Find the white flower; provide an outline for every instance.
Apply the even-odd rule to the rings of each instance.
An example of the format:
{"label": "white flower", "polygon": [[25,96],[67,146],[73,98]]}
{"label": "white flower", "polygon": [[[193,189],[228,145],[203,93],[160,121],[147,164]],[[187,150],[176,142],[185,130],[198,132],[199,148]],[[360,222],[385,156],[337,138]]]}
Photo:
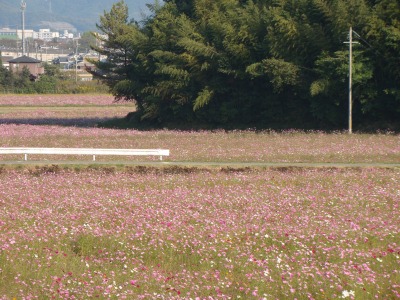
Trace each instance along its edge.
{"label": "white flower", "polygon": [[350,291],[344,290],[343,289],[341,298],[346,298],[350,296],[354,297],[355,296],[355,292],[351,290]]}

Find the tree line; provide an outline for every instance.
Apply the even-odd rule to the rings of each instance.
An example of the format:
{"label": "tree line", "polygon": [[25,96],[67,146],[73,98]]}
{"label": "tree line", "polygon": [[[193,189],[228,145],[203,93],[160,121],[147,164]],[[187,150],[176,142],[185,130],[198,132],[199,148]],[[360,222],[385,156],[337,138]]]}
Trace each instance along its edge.
{"label": "tree line", "polygon": [[354,29],[353,39],[359,44],[353,44],[353,121],[360,126],[391,126],[399,123],[400,109],[400,4],[397,0],[165,0],[163,4],[156,2],[148,6],[152,14],[142,21],[129,20],[128,8],[123,0],[114,4],[111,10],[104,13],[97,26],[102,35],[97,34],[104,44],[93,49],[108,57],[106,61],[93,62],[97,65],[96,75],[106,82],[117,99],[136,102],[138,110],[131,116],[134,121],[158,124],[205,124],[211,126],[248,126],[282,128],[288,127],[309,128],[346,128],[348,111],[349,50],[348,39],[350,26]]}
{"label": "tree line", "polygon": [[4,67],[0,60],[0,92],[4,92],[23,93],[43,93],[54,92],[58,79],[60,78],[56,68],[55,68],[50,65],[45,65],[45,75],[43,75],[36,81],[32,76],[28,68],[24,67],[20,73],[16,73]]}
{"label": "tree line", "polygon": [[44,74],[42,74],[37,78],[32,76],[28,68],[24,67],[21,72],[15,72],[3,66],[0,59],[0,93],[32,94],[58,94],[81,93],[108,93],[107,87],[102,86],[96,81],[82,82],[80,81],[76,82],[75,74],[71,72],[62,72],[58,66],[56,65],[45,63],[44,66]]}

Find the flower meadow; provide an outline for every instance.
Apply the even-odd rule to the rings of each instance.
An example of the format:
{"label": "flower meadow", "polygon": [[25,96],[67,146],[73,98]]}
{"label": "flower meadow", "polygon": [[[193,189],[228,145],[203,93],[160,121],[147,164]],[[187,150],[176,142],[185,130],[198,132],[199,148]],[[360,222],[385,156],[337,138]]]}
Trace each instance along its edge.
{"label": "flower meadow", "polygon": [[37,125],[75,126],[84,127],[94,127],[102,122],[117,118],[123,118],[130,112],[135,110],[135,106],[133,103],[121,102],[115,102],[111,95],[98,94],[94,95],[89,94],[79,95],[20,95],[6,94],[0,96],[0,124]]}
{"label": "flower meadow", "polygon": [[[400,159],[400,135],[392,133],[368,134],[357,134],[349,135],[344,132],[325,133],[316,131],[306,132],[290,130],[279,133],[274,131],[237,130],[195,131],[160,130],[147,131],[106,129],[99,127],[99,122],[117,117],[121,118],[134,109],[134,104],[121,102],[114,103],[111,95],[0,95],[0,147],[46,147],[121,148],[169,148],[172,155],[168,158],[172,161],[236,162],[319,162],[348,163],[398,163]],[[0,156],[0,160],[13,159],[12,156]],[[142,159],[133,157],[132,160]]]}
{"label": "flower meadow", "polygon": [[399,214],[400,194],[398,186],[400,169],[299,169],[212,169],[172,168],[156,169],[143,167],[70,169],[53,166],[27,169],[2,169],[0,176],[0,299],[276,299],[395,299],[400,297],[400,218]]}
{"label": "flower meadow", "polygon": [[122,102],[115,103],[113,95],[101,94],[59,94],[55,95],[49,94],[0,94],[0,106],[54,106],[52,107],[61,106],[69,106],[74,105],[85,106],[89,105],[104,106],[114,105],[119,104],[124,105],[124,103]]}
{"label": "flower meadow", "polygon": [[86,107],[84,113],[82,107],[67,107],[24,107],[24,109],[6,108],[0,108],[0,124],[27,125],[71,126],[76,127],[94,127],[102,122],[114,119],[115,118],[123,118],[132,108],[121,106],[111,106],[106,108],[97,106],[91,107]]}
{"label": "flower meadow", "polygon": [[[0,147],[165,148],[172,154],[164,160],[168,163],[158,167],[150,167],[140,163],[153,158],[129,157],[126,161],[138,161],[138,165],[124,165],[115,157],[98,157],[97,160],[110,160],[114,165],[79,165],[80,160],[91,160],[87,157],[31,156],[30,160],[42,160],[40,165],[1,165],[1,161],[21,160],[21,156],[0,155],[0,300],[17,299],[210,299],[400,299],[400,168],[393,165],[389,168],[324,168],[266,167],[242,168],[238,165],[223,167],[211,166],[213,162],[265,162],[400,163],[400,135],[395,133],[363,134],[287,131],[283,132],[246,130],[235,131],[117,130],[98,127],[99,121],[114,117],[120,117],[132,110],[132,106],[114,103],[108,95],[1,95],[0,100]],[[168,162],[210,162],[207,168],[169,166]],[[42,165],[47,160],[76,160],[76,165]]]}
{"label": "flower meadow", "polygon": [[[367,162],[396,163],[400,162],[400,134],[357,134],[349,135],[345,133],[303,132],[290,131],[279,133],[266,131],[258,132],[250,130],[238,131],[189,131],[157,130],[151,131],[123,130],[69,126],[65,126],[21,124],[0,124],[0,147],[51,147],[114,148],[161,148],[170,149],[170,155],[166,160],[172,161],[227,162],[330,162],[338,163],[359,162]],[[0,156],[0,160],[10,160],[13,156]],[[130,157],[129,160],[144,160],[140,157]],[[60,159],[60,156],[54,158]]]}

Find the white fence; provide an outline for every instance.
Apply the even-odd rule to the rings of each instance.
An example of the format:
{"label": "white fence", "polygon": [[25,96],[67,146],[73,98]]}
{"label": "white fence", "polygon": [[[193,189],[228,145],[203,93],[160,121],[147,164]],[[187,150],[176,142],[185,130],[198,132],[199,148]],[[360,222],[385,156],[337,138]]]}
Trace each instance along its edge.
{"label": "white fence", "polygon": [[27,161],[28,159],[28,154],[51,155],[51,154],[68,155],[93,155],[93,161],[97,160],[96,159],[96,155],[109,155],[138,156],[159,156],[160,160],[162,160],[164,156],[169,156],[169,150],[165,149],[107,149],[85,148],[40,148],[16,147],[6,148],[2,147],[0,150],[0,154],[24,154],[24,160]]}

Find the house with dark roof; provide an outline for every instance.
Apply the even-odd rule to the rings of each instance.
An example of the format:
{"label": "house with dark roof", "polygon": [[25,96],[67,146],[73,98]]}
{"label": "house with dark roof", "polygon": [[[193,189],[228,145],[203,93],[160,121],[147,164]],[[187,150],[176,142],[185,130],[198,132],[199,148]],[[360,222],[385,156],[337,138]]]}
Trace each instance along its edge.
{"label": "house with dark roof", "polygon": [[44,68],[42,64],[42,61],[24,55],[22,56],[8,61],[9,65],[9,69],[13,72],[18,73],[23,71],[24,67],[27,67],[31,74],[34,78],[38,78],[41,74],[44,74]]}

